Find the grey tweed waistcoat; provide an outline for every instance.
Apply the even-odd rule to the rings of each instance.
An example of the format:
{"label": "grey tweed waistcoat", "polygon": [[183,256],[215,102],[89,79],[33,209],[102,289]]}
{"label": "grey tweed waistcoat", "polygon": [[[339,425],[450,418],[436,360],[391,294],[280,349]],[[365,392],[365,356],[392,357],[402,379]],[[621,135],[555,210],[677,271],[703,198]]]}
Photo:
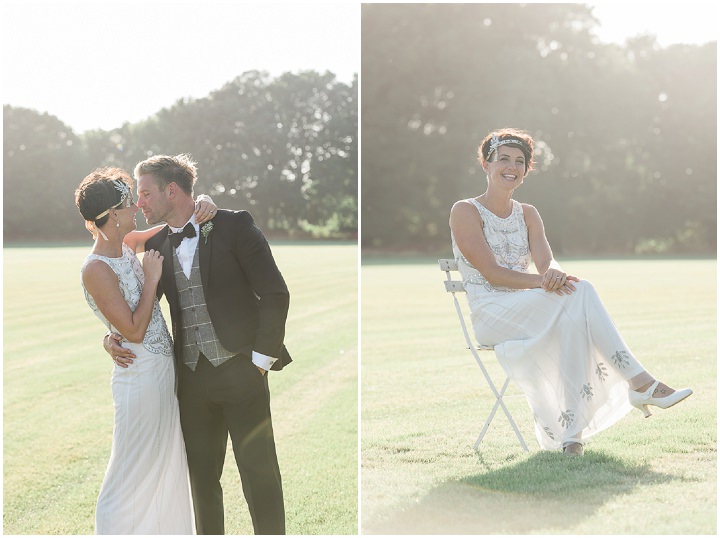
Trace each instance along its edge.
{"label": "grey tweed waistcoat", "polygon": [[199,261],[199,243],[195,251],[189,280],[183,271],[174,248],[173,251],[173,263],[181,316],[180,329],[182,333],[183,346],[181,352],[182,362],[194,371],[197,365],[201,351],[213,366],[218,366],[235,355],[223,347],[218,338],[209,316],[201,280]]}

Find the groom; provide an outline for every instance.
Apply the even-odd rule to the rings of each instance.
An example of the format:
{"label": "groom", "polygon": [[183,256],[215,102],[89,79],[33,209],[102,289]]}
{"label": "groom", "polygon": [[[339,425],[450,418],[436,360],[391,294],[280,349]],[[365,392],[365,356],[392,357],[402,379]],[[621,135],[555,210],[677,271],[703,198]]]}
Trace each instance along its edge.
{"label": "groom", "polygon": [[[138,205],[150,225],[164,222],[168,225],[146,242],[146,250],[154,249],[164,256],[162,277],[158,289],[159,296],[164,293],[170,306],[181,422],[186,448],[198,534],[224,534],[223,494],[220,482],[229,434],[254,528],[256,534],[285,534],[285,518],[281,479],[274,442],[266,370],[279,370],[291,361],[283,342],[290,295],[264,236],[248,212],[220,210],[212,220],[199,227],[194,220],[193,186],[196,180],[195,163],[186,155],[152,157],[136,165]],[[114,343],[106,346],[113,357],[121,353],[122,349]]]}

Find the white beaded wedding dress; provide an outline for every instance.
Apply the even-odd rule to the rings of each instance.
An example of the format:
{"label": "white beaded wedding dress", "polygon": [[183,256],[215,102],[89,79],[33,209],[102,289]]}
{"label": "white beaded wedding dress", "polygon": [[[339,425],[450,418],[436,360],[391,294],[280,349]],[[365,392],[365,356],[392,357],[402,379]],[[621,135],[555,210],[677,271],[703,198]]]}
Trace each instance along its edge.
{"label": "white beaded wedding dress", "polygon": [[[493,287],[465,258],[452,237],[453,253],[462,276],[469,303],[473,328],[478,343],[494,346],[497,358],[508,375],[523,391],[534,415],[536,437],[542,449],[558,449],[572,442],[584,441],[615,423],[630,411],[628,380],[645,371],[623,341],[591,284],[585,281],[574,283],[577,291],[569,295],[560,295],[539,289],[518,290]],[[522,205],[514,199],[511,216],[501,219],[474,199],[468,199],[478,210],[483,221],[483,233],[499,265],[517,271],[528,272],[531,256]]]}
{"label": "white beaded wedding dress", "polygon": [[[174,390],[175,377],[172,341],[156,298],[149,326],[141,345],[124,341],[123,346],[132,350],[138,356],[128,368],[115,366],[110,380],[114,404],[114,427],[110,459],[97,501],[95,525],[96,534],[194,534],[194,525],[185,450],[180,424],[178,405]],[[87,257],[83,266],[92,260],[101,260],[111,267],[118,277],[120,290],[131,309],[135,309],[140,299],[144,282],[142,266],[132,249],[123,244],[123,255],[119,258],[109,258],[92,254]],[[95,313],[110,330],[116,331],[98,309],[92,297],[83,286],[87,302]]]}

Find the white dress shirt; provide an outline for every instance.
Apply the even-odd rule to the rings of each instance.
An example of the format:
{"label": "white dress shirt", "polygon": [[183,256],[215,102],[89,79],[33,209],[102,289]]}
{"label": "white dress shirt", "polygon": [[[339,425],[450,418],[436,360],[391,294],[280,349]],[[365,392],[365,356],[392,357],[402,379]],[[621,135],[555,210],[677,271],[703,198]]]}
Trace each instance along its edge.
{"label": "white dress shirt", "polygon": [[[195,237],[189,238],[185,237],[176,249],[177,258],[185,275],[189,280],[194,257],[200,235],[200,226],[196,223],[194,213],[188,221],[194,226],[196,233]],[[252,362],[257,366],[265,370],[270,370],[277,359],[254,351],[252,353]],[[182,231],[185,225],[179,228],[169,226],[172,233],[177,233]]]}

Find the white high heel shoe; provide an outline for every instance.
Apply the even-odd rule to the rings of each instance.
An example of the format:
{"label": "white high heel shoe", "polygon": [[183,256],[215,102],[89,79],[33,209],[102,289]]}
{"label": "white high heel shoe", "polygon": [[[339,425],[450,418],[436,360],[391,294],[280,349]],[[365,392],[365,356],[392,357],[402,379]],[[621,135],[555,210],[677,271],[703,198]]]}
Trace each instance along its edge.
{"label": "white high heel shoe", "polygon": [[688,388],[677,390],[667,396],[657,398],[652,395],[661,381],[656,380],[646,391],[640,392],[630,390],[630,404],[644,412],[645,418],[652,416],[647,405],[653,405],[665,409],[675,405],[689,396],[694,392]]}

